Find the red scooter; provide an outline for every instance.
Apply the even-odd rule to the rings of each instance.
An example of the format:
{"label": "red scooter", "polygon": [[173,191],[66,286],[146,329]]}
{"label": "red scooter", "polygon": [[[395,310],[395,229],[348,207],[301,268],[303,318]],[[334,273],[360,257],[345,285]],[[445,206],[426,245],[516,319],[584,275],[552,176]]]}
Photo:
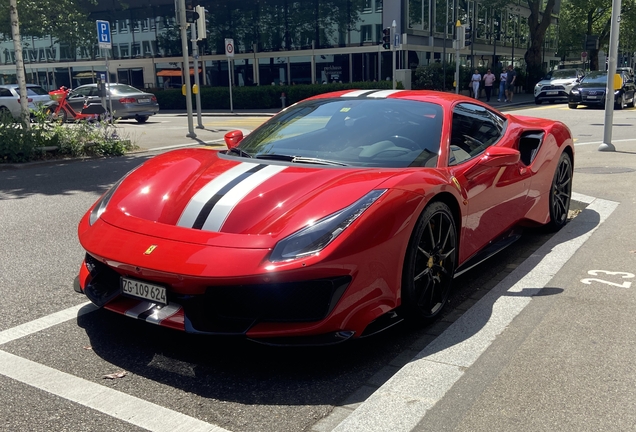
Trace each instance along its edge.
{"label": "red scooter", "polygon": [[47,113],[51,119],[63,122],[84,120],[91,121],[96,121],[106,117],[107,112],[101,104],[87,104],[87,98],[85,98],[83,109],[79,112],[75,111],[68,101],[70,90],[66,87],[62,87],[58,90],[48,92],[53,100],[46,105]]}

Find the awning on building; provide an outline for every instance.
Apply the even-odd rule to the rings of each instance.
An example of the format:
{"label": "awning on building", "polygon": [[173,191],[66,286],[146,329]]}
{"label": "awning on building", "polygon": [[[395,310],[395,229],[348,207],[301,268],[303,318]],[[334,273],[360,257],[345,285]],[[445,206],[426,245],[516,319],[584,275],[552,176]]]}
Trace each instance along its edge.
{"label": "awning on building", "polygon": [[[181,77],[183,72],[179,69],[165,69],[158,72],[157,71],[157,76],[164,77]],[[190,75],[194,75],[194,68],[190,68]],[[198,69],[199,73],[203,72],[201,68]]]}

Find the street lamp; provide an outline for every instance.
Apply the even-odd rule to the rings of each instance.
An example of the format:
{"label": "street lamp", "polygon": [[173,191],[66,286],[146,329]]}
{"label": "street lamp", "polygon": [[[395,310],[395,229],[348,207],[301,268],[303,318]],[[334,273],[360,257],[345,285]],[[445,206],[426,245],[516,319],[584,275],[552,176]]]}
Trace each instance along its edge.
{"label": "street lamp", "polygon": [[393,36],[392,47],[392,67],[393,85],[392,87],[394,91],[396,88],[396,48],[395,44],[396,34],[396,22],[397,21],[393,20],[392,25],[392,32]]}

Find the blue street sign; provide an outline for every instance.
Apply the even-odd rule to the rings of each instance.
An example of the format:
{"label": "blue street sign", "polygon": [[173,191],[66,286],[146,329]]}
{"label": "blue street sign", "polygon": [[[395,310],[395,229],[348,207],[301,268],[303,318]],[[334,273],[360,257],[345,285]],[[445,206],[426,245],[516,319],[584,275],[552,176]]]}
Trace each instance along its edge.
{"label": "blue street sign", "polygon": [[97,26],[97,30],[98,42],[100,48],[112,49],[110,26],[109,21],[97,20],[96,22]]}

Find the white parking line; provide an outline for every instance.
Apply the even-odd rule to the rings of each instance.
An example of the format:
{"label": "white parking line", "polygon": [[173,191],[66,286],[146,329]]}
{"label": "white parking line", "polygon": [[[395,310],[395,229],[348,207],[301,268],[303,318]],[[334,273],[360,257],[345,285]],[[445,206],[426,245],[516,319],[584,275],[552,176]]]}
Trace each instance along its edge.
{"label": "white parking line", "polygon": [[[152,431],[161,432],[230,432],[222,428],[155,404],[49,367],[0,350],[0,374],[60,397],[106,414],[112,417]],[[0,345],[38,332],[94,311],[97,309],[91,302],[86,302],[21,325],[0,332]]]}
{"label": "white parking line", "polygon": [[155,404],[57,370],[0,350],[0,373],[5,376],[71,401],[101,412],[139,427],[158,432],[175,432],[179,431],[188,432],[227,432],[226,430],[194,418]]}
{"label": "white parking line", "polygon": [[515,317],[532,301],[532,297],[542,289],[617,207],[618,203],[573,193],[573,199],[590,203],[576,218],[556,234],[433,341],[359,406],[335,428],[333,432],[358,432],[411,431],[427,413],[462,376],[465,372],[506,328]]}

